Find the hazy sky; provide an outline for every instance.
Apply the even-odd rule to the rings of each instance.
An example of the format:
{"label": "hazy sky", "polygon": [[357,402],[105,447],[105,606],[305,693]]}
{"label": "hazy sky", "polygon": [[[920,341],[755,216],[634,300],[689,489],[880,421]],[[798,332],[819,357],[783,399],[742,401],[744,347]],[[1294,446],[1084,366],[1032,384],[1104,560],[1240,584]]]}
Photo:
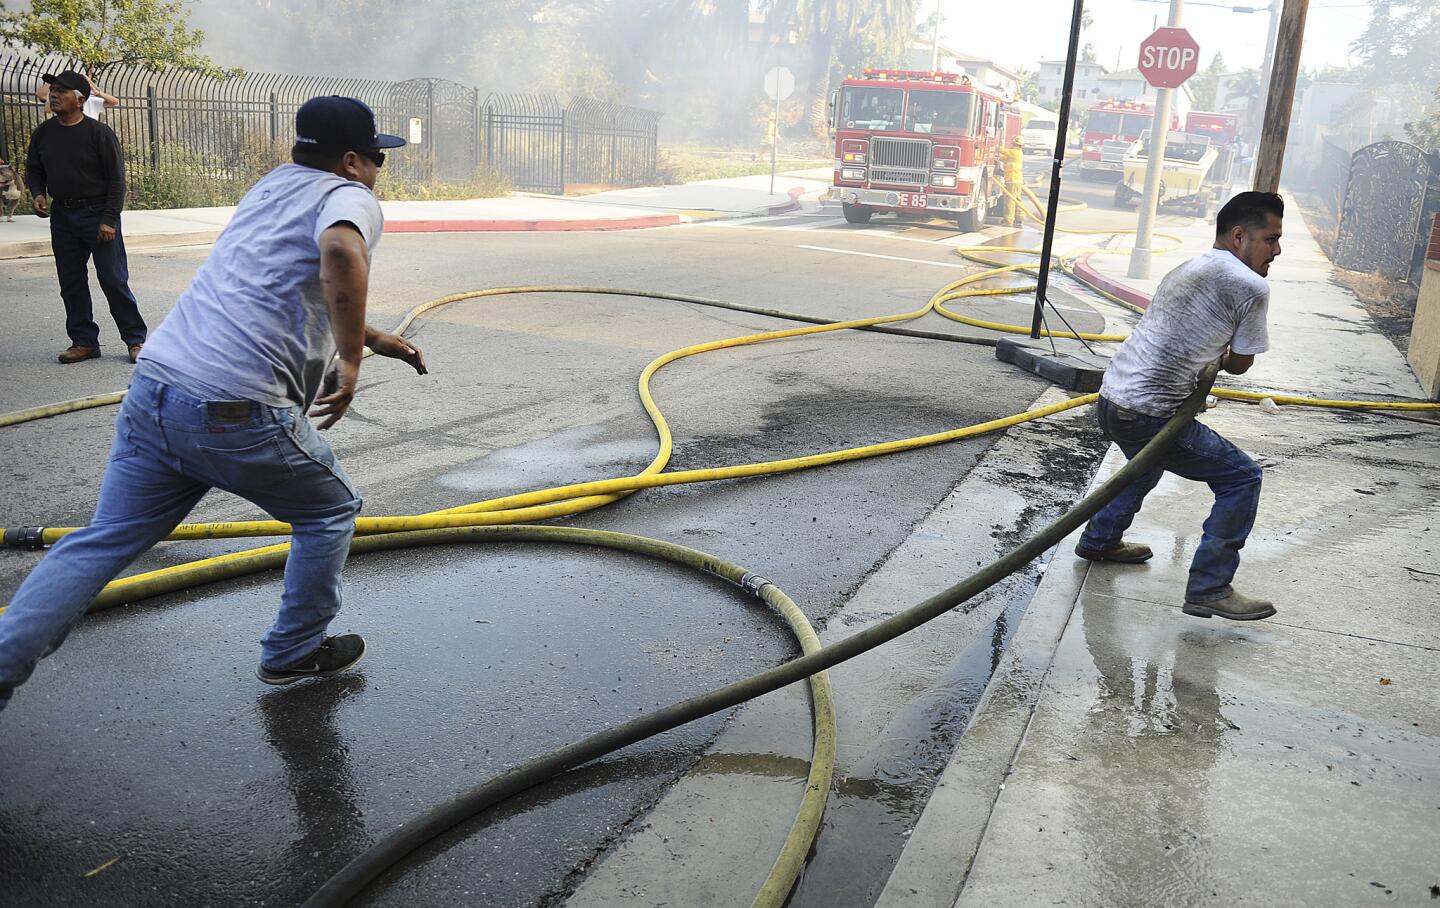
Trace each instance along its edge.
{"label": "hazy sky", "polygon": [[[944,18],[941,42],[958,50],[995,60],[1005,66],[1033,68],[1040,58],[1061,60],[1066,52],[1072,0],[1008,0],[998,3],[969,0],[939,0]],[[1181,20],[1200,46],[1202,65],[1208,63],[1215,50],[1222,51],[1228,69],[1259,67],[1263,56],[1269,12],[1245,14],[1187,2]],[[1119,53],[1121,69],[1135,67],[1139,43],[1150,33],[1157,17],[1159,25],[1166,25],[1169,3],[1140,0],[1086,0],[1085,6],[1095,21],[1082,40],[1094,43],[1100,63],[1113,70]],[[1372,7],[1363,0],[1311,0],[1301,63],[1306,66],[1329,64],[1346,65],[1349,61],[1349,43],[1365,28]],[[1265,7],[1268,0],[1205,0],[1226,5]],[[936,0],[924,0],[917,19],[928,19]]]}

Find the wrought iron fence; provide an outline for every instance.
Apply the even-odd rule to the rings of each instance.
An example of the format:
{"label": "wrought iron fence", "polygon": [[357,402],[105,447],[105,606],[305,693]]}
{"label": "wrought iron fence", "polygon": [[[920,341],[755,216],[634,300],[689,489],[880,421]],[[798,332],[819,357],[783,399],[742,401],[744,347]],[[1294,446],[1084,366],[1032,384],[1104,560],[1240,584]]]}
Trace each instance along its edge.
{"label": "wrought iron fence", "polygon": [[[185,71],[153,72],[137,67],[114,67],[94,76],[99,86],[122,102],[103,116],[125,148],[132,207],[170,207],[171,196],[215,205],[232,203],[266,170],[288,157],[296,108],[316,95],[337,94],[360,98],[374,109],[380,130],[412,138],[412,144],[388,155],[386,169],[391,178],[411,183],[465,182],[484,167],[504,176],[517,190],[562,193],[568,184],[640,185],[654,180],[659,113],[579,98],[564,105],[548,95],[492,94],[442,79],[419,79],[402,82],[256,73],[220,80]],[[13,163],[23,162],[31,131],[48,115],[35,96],[43,74],[74,66],[61,58],[5,55],[0,56],[0,151]]]}

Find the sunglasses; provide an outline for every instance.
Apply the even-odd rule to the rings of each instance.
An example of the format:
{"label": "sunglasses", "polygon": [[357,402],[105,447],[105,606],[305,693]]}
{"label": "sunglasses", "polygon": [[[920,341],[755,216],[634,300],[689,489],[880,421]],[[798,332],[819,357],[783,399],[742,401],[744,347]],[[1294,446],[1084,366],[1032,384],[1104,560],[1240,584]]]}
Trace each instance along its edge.
{"label": "sunglasses", "polygon": [[386,158],[385,153],[372,150],[366,150],[358,152],[373,162],[378,168],[384,165]]}

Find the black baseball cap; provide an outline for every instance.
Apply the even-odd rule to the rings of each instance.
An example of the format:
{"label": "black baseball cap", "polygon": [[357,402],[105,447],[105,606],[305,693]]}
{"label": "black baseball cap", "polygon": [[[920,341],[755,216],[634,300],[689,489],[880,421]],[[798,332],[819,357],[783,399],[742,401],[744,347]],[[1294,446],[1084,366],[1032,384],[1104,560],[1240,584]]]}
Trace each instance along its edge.
{"label": "black baseball cap", "polygon": [[370,107],[358,99],[333,95],[312,98],[303,104],[296,113],[296,146],[329,152],[361,151],[402,147],[407,144],[405,138],[377,132],[374,114]]}
{"label": "black baseball cap", "polygon": [[41,80],[50,85],[58,85],[64,89],[74,90],[87,97],[91,94],[91,86],[88,80],[80,74],[70,69],[56,74],[44,74]]}

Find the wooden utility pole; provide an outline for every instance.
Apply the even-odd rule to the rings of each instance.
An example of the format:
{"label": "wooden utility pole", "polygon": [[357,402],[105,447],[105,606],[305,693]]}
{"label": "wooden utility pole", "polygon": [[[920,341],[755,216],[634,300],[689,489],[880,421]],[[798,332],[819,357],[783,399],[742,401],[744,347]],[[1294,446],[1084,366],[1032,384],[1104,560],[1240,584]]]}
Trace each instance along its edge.
{"label": "wooden utility pole", "polygon": [[1299,67],[1304,28],[1309,0],[1284,0],[1276,41],[1260,141],[1255,158],[1253,190],[1266,192],[1278,192],[1281,172]]}

